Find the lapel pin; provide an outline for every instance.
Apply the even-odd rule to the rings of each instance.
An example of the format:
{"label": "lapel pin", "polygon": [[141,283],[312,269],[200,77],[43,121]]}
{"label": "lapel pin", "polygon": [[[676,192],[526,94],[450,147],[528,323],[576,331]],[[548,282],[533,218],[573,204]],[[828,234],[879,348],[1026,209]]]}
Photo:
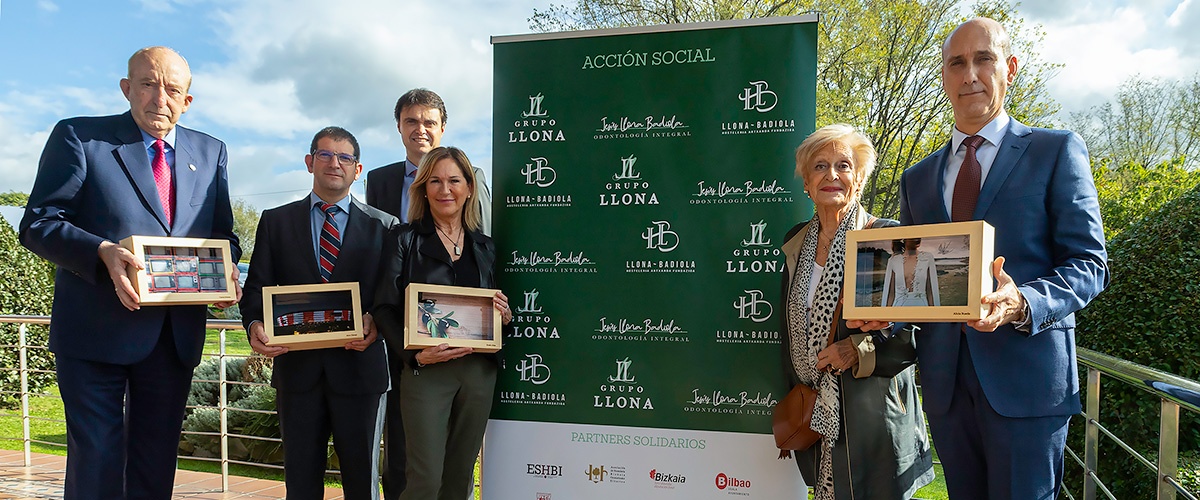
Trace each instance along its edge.
{"label": "lapel pin", "polygon": [[196,171],[196,168],[194,164],[189,164],[189,166],[188,166],[191,171]]}

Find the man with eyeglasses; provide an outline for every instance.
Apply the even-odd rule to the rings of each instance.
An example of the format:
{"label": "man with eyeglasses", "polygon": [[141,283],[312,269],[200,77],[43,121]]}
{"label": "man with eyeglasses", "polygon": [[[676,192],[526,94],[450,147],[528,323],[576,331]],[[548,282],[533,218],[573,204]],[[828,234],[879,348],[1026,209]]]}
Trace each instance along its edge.
{"label": "man with eyeglasses", "polygon": [[[284,447],[285,481],[288,499],[321,499],[324,495],[323,480],[330,434],[339,459],[344,494],[347,499],[379,499],[378,448],[382,432],[384,399],[390,384],[384,342],[377,342],[377,333],[370,314],[382,255],[391,229],[400,223],[395,217],[353,199],[348,193],[362,171],[359,144],[352,134],[340,127],[327,127],[316,134],[304,161],[313,177],[313,191],[304,199],[265,211],[260,220],[241,308],[252,350],[275,360],[271,385],[277,389],[276,401]],[[358,282],[365,337],[334,348],[289,351],[287,347],[269,345],[262,322],[277,320],[263,317],[262,294],[263,286],[313,284],[328,282]]]}
{"label": "man with eyeglasses", "polygon": [[[398,99],[394,109],[394,117],[407,154],[404,160],[374,169],[367,174],[366,199],[368,204],[393,215],[405,222],[409,222],[408,203],[409,191],[421,160],[427,152],[439,146],[447,118],[445,103],[439,95],[427,89],[417,88],[407,92]],[[399,391],[397,386],[389,394],[384,438],[385,444],[383,482],[385,500],[397,500],[406,486],[406,457]],[[478,167],[474,171],[478,186],[477,201],[480,205],[482,220],[481,232],[491,235],[491,195],[483,173]],[[392,380],[400,380],[401,363],[392,363]],[[399,346],[391,346],[394,359],[400,359]]]}

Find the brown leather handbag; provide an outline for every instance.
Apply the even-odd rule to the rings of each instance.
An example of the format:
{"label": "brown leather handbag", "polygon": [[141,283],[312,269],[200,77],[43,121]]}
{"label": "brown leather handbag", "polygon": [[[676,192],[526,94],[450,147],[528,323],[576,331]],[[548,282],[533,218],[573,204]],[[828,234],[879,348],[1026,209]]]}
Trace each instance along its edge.
{"label": "brown leather handbag", "polygon": [[[821,435],[810,428],[815,403],[819,392],[799,382],[774,408],[772,422],[773,432],[777,448],[781,449],[779,459],[788,458],[793,450],[801,451],[807,449],[820,440]],[[834,313],[827,345],[831,345],[835,339],[836,328],[841,316],[841,303],[840,299]]]}

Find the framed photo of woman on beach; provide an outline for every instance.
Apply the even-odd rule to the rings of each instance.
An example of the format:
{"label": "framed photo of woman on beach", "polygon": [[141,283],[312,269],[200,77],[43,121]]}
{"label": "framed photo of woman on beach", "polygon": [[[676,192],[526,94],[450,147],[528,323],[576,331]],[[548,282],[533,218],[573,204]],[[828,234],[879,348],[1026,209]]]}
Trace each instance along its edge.
{"label": "framed photo of woman on beach", "polygon": [[404,349],[421,349],[446,343],[451,347],[471,347],[477,352],[488,353],[500,350],[502,342],[500,311],[493,306],[493,297],[497,291],[493,289],[439,285],[419,283],[410,283],[405,290],[405,312]]}
{"label": "framed photo of woman on beach", "polygon": [[992,291],[991,263],[994,251],[994,230],[984,220],[953,223],[903,226],[853,231],[847,232],[846,269],[843,312],[845,319],[897,321],[962,321],[982,319],[988,310],[981,302],[982,296]]}

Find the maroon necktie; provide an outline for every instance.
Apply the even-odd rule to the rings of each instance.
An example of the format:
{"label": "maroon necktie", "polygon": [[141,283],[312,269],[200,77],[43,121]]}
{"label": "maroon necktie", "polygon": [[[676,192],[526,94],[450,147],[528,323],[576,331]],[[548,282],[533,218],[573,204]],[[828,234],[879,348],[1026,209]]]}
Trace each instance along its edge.
{"label": "maroon necktie", "polygon": [[966,147],[966,154],[956,179],[952,197],[951,212],[951,220],[955,222],[972,220],[976,206],[980,188],[981,168],[977,158],[977,149],[984,141],[983,137],[975,135],[965,139],[963,143]]}
{"label": "maroon necktie", "polygon": [[155,154],[152,166],[152,170],[160,200],[168,226],[171,226],[173,222],[174,192],[172,188],[172,175],[166,160],[165,149],[165,142],[161,139],[156,139],[154,144]]}
{"label": "maroon necktie", "polygon": [[319,269],[323,282],[329,282],[340,251],[340,235],[334,223],[334,216],[340,209],[335,204],[322,203],[319,208],[326,213],[320,236],[319,247]]}

